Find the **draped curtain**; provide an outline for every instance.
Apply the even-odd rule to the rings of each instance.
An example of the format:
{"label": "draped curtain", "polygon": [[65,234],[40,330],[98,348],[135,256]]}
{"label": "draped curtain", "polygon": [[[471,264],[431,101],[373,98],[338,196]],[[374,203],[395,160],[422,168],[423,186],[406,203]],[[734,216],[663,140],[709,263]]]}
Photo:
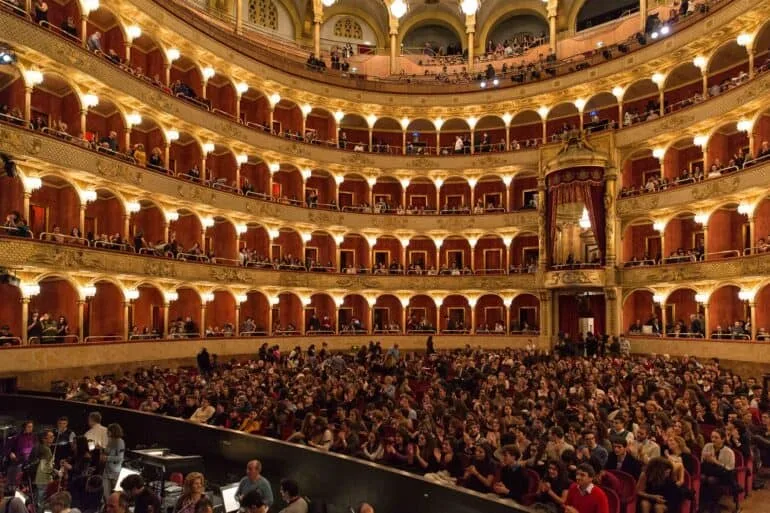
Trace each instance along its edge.
{"label": "draped curtain", "polygon": [[559,205],[574,203],[582,203],[586,206],[594,235],[601,254],[602,261],[604,260],[606,247],[606,235],[604,197],[605,187],[603,179],[603,169],[598,167],[565,169],[548,175],[548,214],[547,218],[549,239],[550,258],[552,264],[555,253],[556,227],[557,213]]}
{"label": "draped curtain", "polygon": [[[579,309],[577,298],[573,295],[559,295],[559,331],[563,333],[569,333],[572,340],[574,341],[578,338],[579,332],[579,319],[581,316]],[[590,312],[594,319],[594,329],[597,334],[604,334],[606,327],[606,315],[605,296],[602,294],[588,296],[588,304],[589,312],[584,312],[587,314]]]}

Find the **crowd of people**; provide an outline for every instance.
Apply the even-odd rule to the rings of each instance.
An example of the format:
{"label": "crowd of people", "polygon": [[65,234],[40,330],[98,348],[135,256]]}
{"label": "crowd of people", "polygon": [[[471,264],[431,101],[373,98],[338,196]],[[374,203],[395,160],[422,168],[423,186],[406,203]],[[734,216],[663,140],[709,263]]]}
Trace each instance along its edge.
{"label": "crowd of people", "polygon": [[[85,378],[71,385],[69,399],[122,406],[233,429],[248,427],[249,432],[365,459],[503,498],[536,505],[545,511],[560,511],[565,504],[577,511],[608,511],[582,509],[582,492],[598,489],[596,501],[611,492],[626,497],[614,471],[620,470],[633,477],[643,511],[679,511],[678,505],[687,500],[697,500],[703,512],[715,512],[723,493],[739,501],[749,483],[740,477],[770,459],[770,393],[753,377],[743,378],[722,367],[719,362],[662,356],[622,357],[630,349],[604,337],[593,337],[579,345],[560,343],[552,354],[534,351],[465,349],[438,352],[429,338],[424,354],[402,352],[397,346],[386,349],[374,341],[349,354],[295,348],[287,353],[265,344],[253,360],[212,365],[208,353],[199,355],[199,369],[145,369],[112,377]],[[688,484],[700,481],[700,491]]]}

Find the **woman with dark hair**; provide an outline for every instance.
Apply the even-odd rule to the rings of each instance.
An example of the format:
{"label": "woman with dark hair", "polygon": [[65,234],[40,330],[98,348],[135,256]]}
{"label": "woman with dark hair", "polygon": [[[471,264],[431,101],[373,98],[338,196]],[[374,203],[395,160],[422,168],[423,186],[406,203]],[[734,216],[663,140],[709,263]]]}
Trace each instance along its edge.
{"label": "woman with dark hair", "polygon": [[492,493],[495,473],[495,467],[490,457],[489,450],[485,444],[477,444],[474,449],[473,458],[469,465],[465,469],[463,486],[470,489],[483,493]]}
{"label": "woman with dark hair", "polygon": [[546,464],[546,471],[539,485],[533,509],[549,513],[556,513],[561,511],[564,504],[565,504],[570,483],[563,466],[560,461],[552,460]]}
{"label": "woman with dark hair", "polygon": [[640,476],[637,486],[637,495],[639,496],[641,513],[663,513],[667,512],[678,513],[682,502],[682,493],[675,480],[673,463],[664,457],[655,457],[650,460]]}
{"label": "woman with dark hair", "polygon": [[119,424],[113,423],[108,426],[107,431],[108,438],[107,445],[103,452],[103,457],[106,458],[103,476],[105,487],[105,496],[107,497],[115,488],[123,464],[125,452],[125,443],[123,439],[123,430]]}
{"label": "woman with dark hair", "polygon": [[701,477],[702,481],[701,492],[701,511],[705,513],[718,513],[720,509],[719,501],[722,486],[730,486],[733,492],[737,492],[737,484],[735,480],[735,453],[725,444],[726,436],[723,429],[717,428],[711,432],[711,442],[706,444],[702,451]]}

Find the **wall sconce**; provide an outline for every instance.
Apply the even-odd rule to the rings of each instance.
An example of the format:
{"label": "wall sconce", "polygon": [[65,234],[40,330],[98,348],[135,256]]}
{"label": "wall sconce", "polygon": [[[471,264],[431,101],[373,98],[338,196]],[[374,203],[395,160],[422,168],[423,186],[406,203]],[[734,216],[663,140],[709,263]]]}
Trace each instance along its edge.
{"label": "wall sconce", "polygon": [[339,246],[340,245],[344,242],[344,235],[338,234],[333,237],[336,244],[337,245]]}
{"label": "wall sconce", "polygon": [[698,55],[700,56],[696,56],[693,60],[693,65],[700,69],[701,71],[702,72],[706,70],[708,62],[706,58],[707,57],[702,56]]}
{"label": "wall sconce", "polygon": [[659,88],[663,85],[665,81],[665,77],[663,74],[659,73],[654,73],[651,78],[651,81],[656,84]]}
{"label": "wall sconce", "polygon": [[582,98],[578,98],[580,99],[577,99],[573,102],[577,109],[582,113],[584,108],[586,105],[587,101]]}
{"label": "wall sconce", "polygon": [[307,104],[303,104],[300,108],[301,111],[304,117],[306,117],[312,112],[313,108],[311,105]]}
{"label": "wall sconce", "polygon": [[271,240],[275,240],[276,239],[280,236],[280,232],[279,229],[272,228],[268,230],[268,235]]}
{"label": "wall sconce", "polygon": [[129,201],[130,202],[126,202],[125,207],[127,212],[130,213],[135,213],[140,211],[141,209],[141,205],[139,202]]}
{"label": "wall sconce", "polygon": [[126,122],[129,127],[130,128],[134,126],[136,126],[141,125],[143,120],[141,115],[136,112],[127,115],[126,118]]}
{"label": "wall sconce", "polygon": [[165,211],[165,216],[168,222],[178,221],[179,217],[179,213],[176,211]]}
{"label": "wall sconce", "polygon": [[215,222],[214,218],[210,217],[205,217],[201,219],[201,223],[204,229],[205,228],[210,228],[214,226]]}
{"label": "wall sconce", "polygon": [[337,186],[341,185],[345,180],[345,179],[344,175],[334,175],[334,180]]}
{"label": "wall sconce", "polygon": [[124,292],[124,296],[127,301],[133,301],[138,299],[140,295],[140,293],[138,289],[125,289]]}
{"label": "wall sconce", "polygon": [[208,66],[202,69],[202,75],[205,81],[207,81],[212,78],[216,75],[216,72],[212,67]]}
{"label": "wall sconce", "polygon": [[312,239],[312,233],[306,232],[302,232],[300,235],[303,242],[303,243],[307,243],[311,241]]}
{"label": "wall sconce", "polygon": [[20,289],[24,298],[28,298],[39,295],[40,291],[40,285],[35,283],[23,283],[20,285]]}
{"label": "wall sconce", "polygon": [[695,301],[700,304],[705,304],[708,302],[710,294],[700,293],[696,293],[695,296]]}
{"label": "wall sconce", "polygon": [[312,175],[312,169],[308,168],[302,168],[300,172],[302,177],[304,180],[308,180]]}
{"label": "wall sconce", "polygon": [[410,120],[406,117],[402,117],[400,120],[400,126],[401,126],[403,130],[407,130]]}
{"label": "wall sconce", "polygon": [[278,296],[270,296],[268,299],[268,301],[271,306],[275,306],[279,304],[280,300],[280,297]]}
{"label": "wall sconce", "polygon": [[664,295],[660,294],[654,294],[652,300],[653,298],[653,302],[657,304],[663,304],[665,300],[665,299]]}
{"label": "wall sconce", "polygon": [[166,55],[170,63],[171,63],[177,60],[181,57],[180,51],[175,48],[171,48],[167,50]]}
{"label": "wall sconce", "polygon": [[708,142],[709,139],[707,135],[698,135],[693,137],[693,143],[697,146],[703,148],[707,146]]}
{"label": "wall sconce", "polygon": [[128,39],[132,41],[139,38],[142,34],[142,30],[139,26],[135,25],[131,25],[131,26],[126,27],[126,34]]}
{"label": "wall sconce", "polygon": [[374,247],[376,245],[377,241],[378,238],[375,236],[367,236],[366,239],[368,243],[370,248]]}
{"label": "wall sconce", "polygon": [[241,82],[235,85],[236,92],[237,92],[239,96],[244,94],[245,93],[249,90],[249,86],[246,82]]}
{"label": "wall sconce", "polygon": [[612,94],[619,100],[623,98],[625,91],[623,87],[619,86],[615,86],[612,90]]}
{"label": "wall sconce", "polygon": [[215,297],[214,293],[212,292],[207,292],[209,293],[205,293],[201,294],[201,299],[203,303],[209,303],[214,301]]}
{"label": "wall sconce", "polygon": [[207,155],[213,153],[215,149],[215,144],[212,142],[207,142],[202,145],[202,150],[205,155]]}
{"label": "wall sconce", "polygon": [[277,93],[272,93],[268,98],[268,100],[271,106],[271,108],[274,108],[281,100],[281,95]]}
{"label": "wall sconce", "polygon": [[468,240],[471,249],[475,248],[478,242],[478,238],[476,237],[470,237]]}
{"label": "wall sconce", "polygon": [[240,154],[236,156],[236,163],[240,166],[247,163],[248,161],[248,155],[244,153],[245,154]]}
{"label": "wall sconce", "polygon": [[85,203],[92,202],[96,200],[97,199],[97,195],[96,191],[92,190],[82,190],[79,194],[81,201]]}
{"label": "wall sconce", "polygon": [[501,117],[506,127],[510,126],[511,122],[512,122],[513,116],[510,112],[505,112]]}
{"label": "wall sconce", "polygon": [[702,225],[707,226],[710,215],[707,213],[702,213],[700,214],[696,214],[693,219],[696,223]]}
{"label": "wall sconce", "polygon": [[80,293],[81,299],[85,300],[86,299],[92,297],[94,297],[96,293],[96,288],[93,284],[88,286],[84,286],[80,287]]}
{"label": "wall sconce", "polygon": [[179,296],[178,292],[174,291],[165,291],[164,294],[165,301],[166,303],[170,303],[178,300]]}
{"label": "wall sconce", "polygon": [[238,224],[236,225],[235,226],[235,230],[236,232],[239,236],[245,234],[248,230],[248,226],[245,224]]}
{"label": "wall sconce", "polygon": [[470,130],[474,130],[479,120],[477,117],[473,116],[466,118],[466,121],[470,129]]}
{"label": "wall sconce", "polygon": [[173,142],[179,140],[180,136],[180,133],[176,130],[173,129],[171,130],[166,131],[166,137],[169,142]]}
{"label": "wall sconce", "polygon": [[26,192],[34,192],[42,187],[42,179],[39,177],[23,177],[22,183],[24,188]]}
{"label": "wall sconce", "polygon": [[336,122],[339,124],[345,116],[344,112],[338,110],[336,111],[335,111],[333,115]]}
{"label": "wall sconce", "polygon": [[272,162],[268,164],[268,168],[270,173],[273,174],[279,171],[280,169],[280,164],[276,162]]}
{"label": "wall sconce", "polygon": [[408,188],[411,182],[412,181],[408,178],[400,178],[399,181],[401,185],[404,189]]}
{"label": "wall sconce", "polygon": [[240,304],[244,303],[248,301],[248,295],[246,294],[236,294],[235,297],[236,304]]}
{"label": "wall sconce", "polygon": [[660,232],[664,232],[666,227],[666,223],[662,221],[655,221],[653,224],[653,229],[656,231]]}
{"label": "wall sconce", "polygon": [[537,111],[543,121],[546,119],[550,109],[546,106],[542,106],[537,109]]}
{"label": "wall sconce", "polygon": [[442,127],[445,122],[441,117],[434,119],[433,123],[437,131],[440,131]]}
{"label": "wall sconce", "polygon": [[82,96],[82,100],[83,106],[87,109],[95,107],[99,105],[99,99],[97,95],[89,93]]}
{"label": "wall sconce", "polygon": [[659,148],[654,148],[652,151],[652,156],[658,160],[662,160],[665,156],[666,151],[665,148],[657,147]]}

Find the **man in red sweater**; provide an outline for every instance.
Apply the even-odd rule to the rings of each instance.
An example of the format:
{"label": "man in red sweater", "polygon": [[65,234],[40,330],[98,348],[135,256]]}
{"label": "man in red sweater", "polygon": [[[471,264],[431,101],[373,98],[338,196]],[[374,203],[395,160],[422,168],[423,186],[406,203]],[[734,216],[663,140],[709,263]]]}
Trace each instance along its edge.
{"label": "man in red sweater", "polygon": [[609,513],[608,500],[603,490],[593,484],[593,479],[596,473],[590,464],[582,464],[577,467],[576,478],[576,482],[571,485],[568,491],[567,499],[565,505],[565,513]]}

